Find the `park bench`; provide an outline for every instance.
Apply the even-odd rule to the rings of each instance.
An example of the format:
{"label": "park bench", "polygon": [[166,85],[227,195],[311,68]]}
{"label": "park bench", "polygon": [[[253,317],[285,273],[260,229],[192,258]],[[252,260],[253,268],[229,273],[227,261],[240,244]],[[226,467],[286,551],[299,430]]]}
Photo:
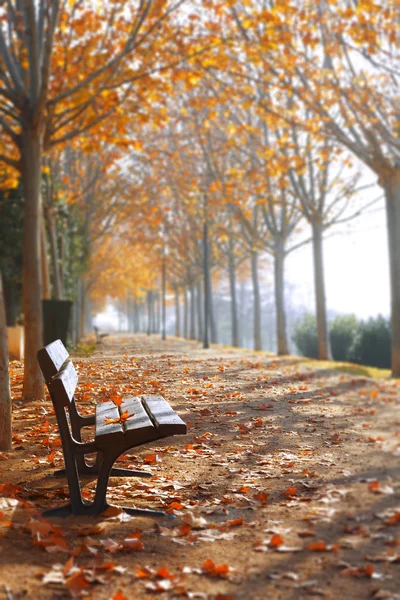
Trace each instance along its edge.
{"label": "park bench", "polygon": [[[110,475],[119,477],[132,476],[152,477],[152,473],[112,467],[120,455],[132,448],[176,434],[185,434],[187,430],[186,425],[170,406],[163,397],[156,395],[146,395],[124,398],[119,407],[109,401],[97,404],[95,413],[88,416],[81,415],[77,408],[74,396],[78,381],[78,377],[67,350],[61,340],[57,340],[38,351],[38,361],[53,403],[62,444],[65,467],[54,474],[60,476],[66,475],[68,482],[70,498],[69,504],[44,511],[43,516],[94,515],[102,513],[110,506],[105,498]],[[97,482],[94,500],[90,503],[82,498],[80,483],[80,475],[93,475],[97,477]],[[164,516],[164,512],[145,509],[121,507],[127,513],[135,515]],[[89,442],[82,442],[81,429],[87,426],[95,427],[94,439]],[[84,457],[95,454],[95,460],[90,464]]]}
{"label": "park bench", "polygon": [[102,339],[103,339],[109,335],[108,333],[100,333],[99,328],[96,326],[94,326],[93,329],[95,334],[96,340],[96,344],[102,344]]}

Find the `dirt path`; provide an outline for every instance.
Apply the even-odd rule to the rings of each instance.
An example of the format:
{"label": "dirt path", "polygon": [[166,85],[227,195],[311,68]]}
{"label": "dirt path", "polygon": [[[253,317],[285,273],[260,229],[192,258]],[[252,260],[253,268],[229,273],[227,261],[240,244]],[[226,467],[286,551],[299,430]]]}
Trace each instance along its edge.
{"label": "dirt path", "polygon": [[[310,363],[294,358],[220,348],[203,351],[198,344],[174,339],[163,344],[157,337],[116,336],[107,338],[91,357],[76,357],[80,380],[78,402],[84,409],[115,394],[157,392],[166,397],[190,427],[187,437],[170,438],[157,446],[143,447],[122,459],[128,466],[151,468],[155,476],[150,480],[112,478],[108,493],[112,502],[166,509],[178,515],[176,519],[122,518],[44,520],[38,515],[41,508],[64,502],[67,492],[65,480],[45,477],[63,462],[50,405],[26,404],[19,400],[22,366],[13,362],[14,422],[14,452],[0,455],[0,598],[60,598],[81,597],[101,600],[194,598],[216,600],[308,599],[314,597],[333,599],[400,599],[400,389],[398,381],[365,379],[327,370],[317,370]],[[89,498],[95,482],[85,479],[84,492]]]}

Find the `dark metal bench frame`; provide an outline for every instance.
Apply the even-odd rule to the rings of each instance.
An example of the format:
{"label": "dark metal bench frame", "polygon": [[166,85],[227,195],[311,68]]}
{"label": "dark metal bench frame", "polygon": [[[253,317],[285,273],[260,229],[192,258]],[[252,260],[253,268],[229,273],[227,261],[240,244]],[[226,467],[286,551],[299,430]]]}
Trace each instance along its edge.
{"label": "dark metal bench frame", "polygon": [[[176,434],[186,434],[186,425],[161,397],[157,397],[168,407],[171,422],[167,424],[167,435],[155,418],[149,413],[155,431],[147,426],[145,435],[140,436],[140,429],[135,429],[136,439],[132,436],[113,435],[112,431],[100,442],[97,436],[90,442],[82,442],[81,431],[83,427],[96,425],[96,415],[82,416],[77,409],[74,396],[78,378],[67,350],[59,339],[38,351],[38,361],[52,400],[61,437],[65,468],[55,472],[53,476],[67,476],[71,502],[63,506],[50,509],[43,512],[43,516],[98,515],[111,506],[106,499],[109,476],[127,477],[125,476],[151,477],[152,473],[112,467],[118,457],[129,449]],[[94,500],[91,504],[81,497],[80,475],[91,475],[98,476]],[[165,516],[165,512],[146,509],[119,507],[131,515]],[[92,465],[86,464],[85,455],[96,453],[96,460]]]}

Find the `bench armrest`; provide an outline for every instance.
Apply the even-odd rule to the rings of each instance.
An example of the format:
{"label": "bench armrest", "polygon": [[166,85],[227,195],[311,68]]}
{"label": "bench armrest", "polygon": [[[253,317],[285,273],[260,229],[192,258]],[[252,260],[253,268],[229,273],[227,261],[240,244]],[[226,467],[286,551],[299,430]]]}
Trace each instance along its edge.
{"label": "bench armrest", "polygon": [[72,441],[74,453],[78,455],[84,455],[90,453],[94,453],[98,452],[98,448],[96,446],[93,442],[87,442],[85,443],[79,442],[73,439]]}
{"label": "bench armrest", "polygon": [[80,426],[80,427],[89,426],[95,425],[95,414],[86,416],[81,415],[78,411],[78,418]]}

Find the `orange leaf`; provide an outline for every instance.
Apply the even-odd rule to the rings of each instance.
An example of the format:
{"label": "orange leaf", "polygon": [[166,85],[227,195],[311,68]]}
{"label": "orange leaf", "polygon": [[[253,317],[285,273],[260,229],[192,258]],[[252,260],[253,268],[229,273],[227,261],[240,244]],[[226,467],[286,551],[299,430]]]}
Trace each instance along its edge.
{"label": "orange leaf", "polygon": [[311,542],[307,547],[308,550],[311,551],[326,551],[327,549],[326,543],[323,541],[313,541],[315,542]]}
{"label": "orange leaf", "polygon": [[174,577],[169,571],[167,566],[166,566],[159,569],[158,570],[156,574],[156,576],[162,578],[173,579]]}
{"label": "orange leaf", "polygon": [[150,577],[152,575],[152,571],[148,568],[146,567],[142,567],[144,568],[137,568],[136,571],[136,576],[140,579],[146,579]]}
{"label": "orange leaf", "polygon": [[149,455],[144,458],[144,463],[149,464],[151,464],[162,461],[161,460],[161,455],[154,453]]}
{"label": "orange leaf", "polygon": [[378,491],[379,487],[379,482],[377,481],[372,481],[368,486],[369,491],[374,492]]}
{"label": "orange leaf", "polygon": [[370,577],[374,574],[375,571],[373,566],[371,564],[367,564],[364,570],[366,575]]}
{"label": "orange leaf", "polygon": [[127,537],[122,543],[122,548],[134,551],[143,551],[144,549],[143,543],[137,538],[139,537]]}
{"label": "orange leaf", "polygon": [[296,488],[290,487],[287,490],[281,494],[289,498],[296,495],[297,493],[297,492]]}
{"label": "orange leaf", "polygon": [[284,542],[283,538],[278,534],[274,534],[271,539],[268,545],[271,547],[276,548],[282,545]]}
{"label": "orange leaf", "polygon": [[66,580],[66,584],[72,594],[78,596],[84,590],[90,587],[83,574],[79,571],[71,576]]}
{"label": "orange leaf", "polygon": [[117,407],[121,406],[123,400],[122,396],[118,395],[119,394],[115,394],[111,396],[112,403],[113,402]]}
{"label": "orange leaf", "polygon": [[128,600],[128,598],[120,591],[118,591],[112,598],[112,600]]}
{"label": "orange leaf", "polygon": [[268,502],[269,496],[265,492],[261,492],[254,495],[254,499],[264,505]]}
{"label": "orange leaf", "polygon": [[207,559],[204,563],[202,568],[203,572],[212,576],[220,577],[224,577],[230,572],[230,568],[227,564],[217,565],[210,559]]}
{"label": "orange leaf", "polygon": [[225,526],[230,527],[234,527],[243,525],[244,521],[244,517],[243,516],[241,517],[233,520],[227,521],[225,522]]}

